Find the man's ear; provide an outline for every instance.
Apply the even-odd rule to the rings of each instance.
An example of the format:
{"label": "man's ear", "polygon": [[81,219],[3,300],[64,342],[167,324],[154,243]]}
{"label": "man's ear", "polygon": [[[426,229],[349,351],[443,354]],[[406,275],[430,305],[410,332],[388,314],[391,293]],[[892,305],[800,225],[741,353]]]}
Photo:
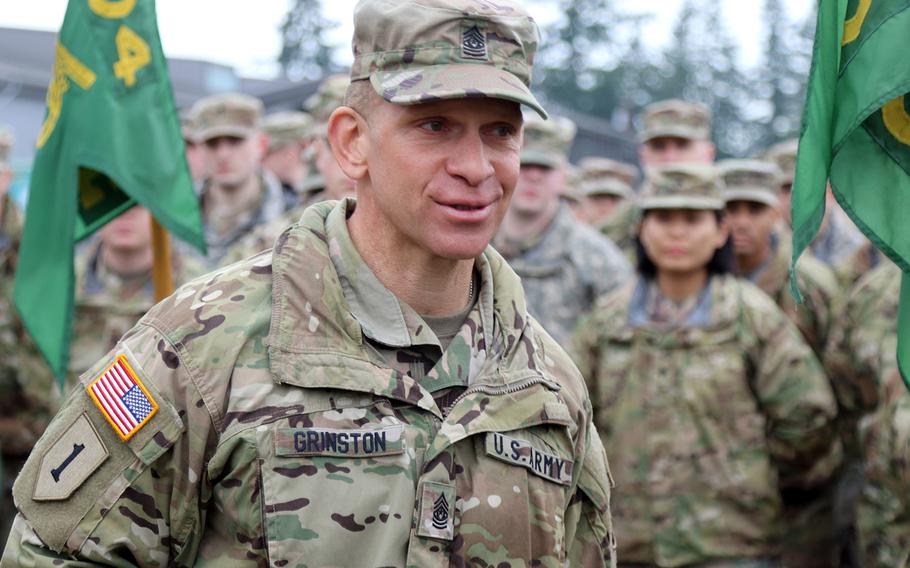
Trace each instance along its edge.
{"label": "man's ear", "polygon": [[341,168],[348,177],[356,181],[363,179],[368,175],[367,152],[369,144],[368,135],[369,124],[357,111],[350,107],[342,106],[333,111],[328,123],[328,140],[335,158]]}

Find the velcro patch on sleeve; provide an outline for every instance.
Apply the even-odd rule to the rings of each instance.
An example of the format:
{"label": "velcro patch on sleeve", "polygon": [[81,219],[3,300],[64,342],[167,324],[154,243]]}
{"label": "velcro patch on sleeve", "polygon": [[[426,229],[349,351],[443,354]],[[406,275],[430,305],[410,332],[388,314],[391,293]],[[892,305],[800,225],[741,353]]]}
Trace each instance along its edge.
{"label": "velcro patch on sleeve", "polygon": [[540,450],[524,439],[513,438],[496,432],[489,432],[486,436],[485,446],[487,455],[499,460],[526,468],[538,476],[558,484],[571,485],[574,462],[551,453]]}
{"label": "velcro patch on sleeve", "polygon": [[104,462],[109,457],[109,453],[100,436],[83,411],[63,433],[42,455],[33,492],[33,499],[37,501],[45,501],[64,500],[70,497]]}
{"label": "velcro patch on sleeve", "polygon": [[158,409],[158,405],[136,374],[125,355],[121,354],[115,360],[105,371],[94,379],[87,387],[88,393],[101,413],[123,442],[133,437],[154,415]]}
{"label": "velcro patch on sleeve", "polygon": [[276,456],[320,456],[358,458],[366,458],[401,454],[405,451],[403,426],[399,425],[384,428],[355,430],[316,428],[281,428],[276,431]]}

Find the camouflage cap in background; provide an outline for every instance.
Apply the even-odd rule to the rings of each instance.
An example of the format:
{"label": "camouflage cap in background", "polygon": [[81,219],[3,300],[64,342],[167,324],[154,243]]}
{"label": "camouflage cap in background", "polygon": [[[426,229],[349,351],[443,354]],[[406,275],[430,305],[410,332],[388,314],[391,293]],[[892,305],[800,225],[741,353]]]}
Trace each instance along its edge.
{"label": "camouflage cap in background", "polygon": [[568,158],[577,129],[575,123],[566,117],[554,116],[548,120],[544,120],[534,115],[526,115],[524,123],[524,136],[520,159],[522,165],[540,165],[553,168],[563,166],[568,163]]}
{"label": "camouflage cap in background", "polygon": [[327,123],[329,118],[333,111],[344,104],[346,93],[351,81],[349,76],[345,75],[332,75],[325,78],[320,84],[316,92],[312,95],[303,103],[303,107],[314,119],[318,123]]}
{"label": "camouflage cap in background", "polygon": [[248,95],[236,93],[209,96],[199,100],[193,106],[191,112],[196,124],[196,134],[199,141],[204,142],[220,136],[226,136],[240,138],[246,138],[260,131],[263,105],[259,99]]}
{"label": "camouflage cap in background", "polygon": [[4,168],[8,167],[11,153],[14,142],[14,136],[12,128],[6,125],[0,124],[0,168]]}
{"label": "camouflage cap in background", "polygon": [[269,137],[269,151],[275,150],[294,142],[303,142],[310,138],[313,126],[313,120],[309,114],[298,111],[284,111],[267,115],[262,122],[263,129]]}
{"label": "camouflage cap in background", "polygon": [[776,165],[761,160],[724,160],[715,165],[724,185],[724,198],[726,202],[737,201],[748,201],[760,203],[773,207],[779,207],[780,191],[779,181],[782,174]]}
{"label": "camouflage cap in background", "polygon": [[798,139],[793,138],[776,144],[767,149],[763,157],[767,161],[775,164],[780,171],[779,185],[792,184],[794,179],[798,146]]}
{"label": "camouflage cap in background", "polygon": [[582,191],[582,170],[578,167],[568,162],[566,172],[566,178],[564,186],[560,194],[561,198],[574,205],[578,205],[583,202],[584,194]]}
{"label": "camouflage cap in background", "polygon": [[723,195],[723,184],[713,165],[691,164],[675,164],[653,169],[650,173],[644,183],[639,203],[641,209],[701,209],[722,210],[725,206]]}
{"label": "camouflage cap in background", "polygon": [[538,26],[522,6],[509,0],[490,2],[483,0],[359,0],[354,13],[353,62],[351,72],[351,81],[369,79],[376,92],[388,102],[405,105],[450,98],[485,97],[505,99],[529,106],[546,118],[546,112],[530,91],[532,65],[539,41]]}
{"label": "camouflage cap in background", "polygon": [[181,128],[182,136],[185,142],[196,144],[200,142],[198,138],[195,116],[190,108],[184,108],[179,111],[179,116]]}
{"label": "camouflage cap in background", "polygon": [[640,141],[644,143],[652,139],[662,137],[668,137],[698,140],[710,140],[711,114],[709,109],[703,104],[672,99],[651,104],[646,107],[641,116],[641,126]]}
{"label": "camouflage cap in background", "polygon": [[633,185],[638,176],[638,169],[633,165],[606,158],[596,157],[586,157],[579,164],[582,174],[582,190],[585,196],[612,195],[625,198],[633,194]]}

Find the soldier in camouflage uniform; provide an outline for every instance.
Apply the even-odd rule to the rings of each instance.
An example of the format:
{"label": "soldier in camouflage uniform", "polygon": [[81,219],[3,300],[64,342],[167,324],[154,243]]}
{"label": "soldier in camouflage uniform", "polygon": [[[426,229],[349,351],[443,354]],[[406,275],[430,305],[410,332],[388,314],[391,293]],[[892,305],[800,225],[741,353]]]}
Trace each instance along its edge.
{"label": "soldier in camouflage uniform", "polygon": [[208,253],[204,259],[190,246],[181,246],[181,254],[196,259],[210,269],[222,264],[229,249],[258,226],[279,218],[285,210],[283,193],[279,181],[269,172],[261,168],[261,160],[269,142],[261,129],[262,103],[257,99],[243,94],[225,94],[204,98],[197,102],[192,109],[198,139],[204,144],[210,177],[203,186],[200,195],[204,230]]}
{"label": "soldier in camouflage uniform", "polygon": [[13,307],[13,282],[23,222],[22,212],[8,194],[12,178],[9,157],[13,142],[12,130],[0,124],[0,467],[0,537],[6,538],[16,511],[12,498],[12,484],[25,459],[52,416],[59,401],[59,392],[52,381],[51,373],[22,327]]}
{"label": "soldier in camouflage uniform", "polygon": [[275,220],[258,227],[231,248],[226,257],[229,263],[241,260],[272,247],[277,237],[290,225],[299,219],[306,207],[322,200],[339,200],[354,194],[354,183],[340,167],[331,150],[327,136],[328,119],[333,111],[344,104],[345,91],[350,83],[349,76],[333,75],[324,80],[315,94],[307,100],[305,104],[315,122],[311,128],[311,138],[307,151],[313,162],[313,173],[304,183],[300,203]]}
{"label": "soldier in camouflage uniform", "polygon": [[818,358],[822,357],[839,298],[839,292],[835,276],[827,266],[809,255],[803,255],[796,267],[799,285],[805,299],[805,305],[798,305],[789,290],[789,266],[792,253],[789,235],[776,230],[780,220],[780,171],[772,164],[755,160],[729,160],[720,162],[717,166],[725,186],[726,215],[730,226],[735,258],[735,274],[746,278],[769,295],[797,326]]}
{"label": "soldier in camouflage uniform", "polygon": [[633,185],[638,177],[638,171],[635,166],[605,158],[589,157],[583,159],[579,164],[581,171],[581,192],[583,196],[583,204],[582,209],[585,213],[585,221],[597,230],[605,228],[605,234],[610,237],[606,232],[619,208],[634,195]]}
{"label": "soldier in camouflage uniform", "polygon": [[825,361],[842,410],[842,426],[848,455],[854,468],[863,470],[852,477],[860,479],[852,485],[852,494],[845,495],[842,506],[850,512],[858,499],[857,527],[860,537],[862,559],[854,565],[874,567],[906,566],[910,550],[910,518],[906,501],[908,494],[906,462],[908,445],[907,392],[896,368],[897,318],[901,281],[901,270],[891,262],[886,262],[860,279],[847,297],[843,311],[833,327]]}
{"label": "soldier in camouflage uniform", "polygon": [[522,122],[519,102],[544,113],[529,90],[531,62],[539,39],[536,24],[519,5],[507,2],[364,0],[355,7],[354,62],[348,104],[332,115],[329,130],[336,158],[357,183],[357,198],[314,205],[280,237],[274,249],[191,282],[154,309],[84,376],[30,459],[15,488],[20,512],[0,565],[9,566],[100,564],[211,566],[606,566],[614,561],[606,456],[591,423],[591,409],[582,378],[564,352],[530,316],[518,277],[489,244],[517,182]]}
{"label": "soldier in camouflage uniform", "polygon": [[[735,258],[735,273],[751,282],[765,292],[794,323],[818,358],[822,357],[839,299],[839,292],[835,276],[826,265],[808,255],[801,257],[796,267],[798,283],[805,299],[805,304],[798,304],[789,290],[789,266],[792,252],[788,234],[776,230],[780,223],[780,171],[774,164],[755,160],[728,160],[719,162],[717,166],[725,186],[726,217],[730,226]],[[788,526],[785,539],[784,562],[789,566],[829,568],[839,565],[845,535],[853,519],[836,519],[833,513],[834,493],[838,484],[833,480],[829,487],[817,488],[812,495],[792,490],[785,494],[784,508]]]}
{"label": "soldier in camouflage uniform", "polygon": [[577,220],[559,198],[564,188],[569,151],[576,127],[567,119],[552,118],[547,122],[529,117],[525,125],[524,146],[521,153],[521,172],[515,196],[494,243],[522,279],[531,312],[560,344],[568,340],[579,318],[590,309],[598,297],[616,288],[631,276],[631,267],[617,247],[606,238]]}
{"label": "soldier in camouflage uniform", "polygon": [[[75,385],[79,376],[115,346],[120,337],[136,324],[155,303],[152,276],[153,253],[151,240],[150,215],[147,209],[136,205],[104,226],[86,248],[75,260],[75,306],[68,372],[68,389]],[[172,268],[175,284],[180,285],[205,272],[198,262],[173,254]]]}
{"label": "soldier in camouflage uniform", "polygon": [[195,121],[191,109],[182,109],[180,115],[181,131],[185,146],[185,154],[187,162],[194,185],[198,190],[208,176],[208,165],[203,144],[198,139]]}
{"label": "soldier in camouflage uniform", "polygon": [[623,566],[750,567],[779,566],[782,514],[781,491],[790,488],[808,488],[825,482],[839,461],[833,426],[836,404],[821,367],[793,324],[767,296],[752,285],[730,275],[728,232],[723,220],[724,203],[720,184],[710,167],[681,164],[654,171],[643,189],[639,279],[602,300],[574,337],[575,356],[591,392],[596,424],[608,451],[618,490],[613,500],[620,560]]}
{"label": "soldier in camouflage uniform", "polygon": [[310,174],[309,168],[304,159],[304,155],[309,145],[312,132],[312,118],[306,113],[295,111],[284,111],[266,116],[263,122],[263,128],[268,138],[268,147],[263,162],[263,168],[273,174],[281,183],[284,199],[285,211],[297,208],[306,197],[304,186]]}

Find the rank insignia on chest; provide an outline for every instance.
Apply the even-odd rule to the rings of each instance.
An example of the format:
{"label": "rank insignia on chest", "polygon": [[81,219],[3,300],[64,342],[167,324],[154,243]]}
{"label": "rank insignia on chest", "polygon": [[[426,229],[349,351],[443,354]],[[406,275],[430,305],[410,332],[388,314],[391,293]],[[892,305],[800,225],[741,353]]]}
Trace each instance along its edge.
{"label": "rank insignia on chest", "polygon": [[147,423],[158,410],[158,405],[140,380],[124,355],[119,355],[115,361],[99,376],[88,385],[87,391],[104,417],[123,441],[127,441]]}
{"label": "rank insignia on chest", "polygon": [[453,516],[455,499],[455,490],[453,486],[437,482],[424,481],[421,488],[420,501],[420,516],[417,531],[418,535],[437,539],[452,540],[454,536],[454,520]]}
{"label": "rank insignia on chest", "polygon": [[552,482],[564,485],[571,485],[574,462],[560,457],[553,453],[539,449],[526,440],[511,437],[495,432],[489,432],[486,437],[486,454],[499,460],[526,468],[536,475]]}

